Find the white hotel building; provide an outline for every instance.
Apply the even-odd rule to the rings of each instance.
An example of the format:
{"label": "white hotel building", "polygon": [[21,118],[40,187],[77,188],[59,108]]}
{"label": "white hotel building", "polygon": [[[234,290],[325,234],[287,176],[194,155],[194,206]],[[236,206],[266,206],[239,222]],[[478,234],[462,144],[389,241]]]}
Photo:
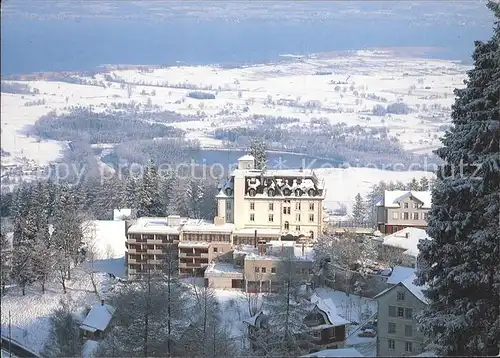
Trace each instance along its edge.
{"label": "white hotel building", "polygon": [[218,220],[224,223],[234,223],[233,235],[236,239],[235,244],[246,243],[250,244],[249,239],[253,239],[256,229],[258,238],[269,236],[269,240],[279,238],[294,240],[303,237],[313,241],[323,230],[323,203],[326,192],[323,181],[319,180],[312,170],[293,169],[281,170],[263,170],[255,169],[255,159],[248,154],[238,159],[238,167],[231,174],[229,178],[220,184],[220,193],[216,196],[217,204]]}

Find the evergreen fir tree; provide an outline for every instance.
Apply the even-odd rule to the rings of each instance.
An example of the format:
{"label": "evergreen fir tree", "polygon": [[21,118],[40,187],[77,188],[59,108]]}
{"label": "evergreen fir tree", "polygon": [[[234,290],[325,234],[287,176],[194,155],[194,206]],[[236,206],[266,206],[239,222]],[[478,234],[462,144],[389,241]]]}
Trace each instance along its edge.
{"label": "evergreen fir tree", "polygon": [[7,236],[3,229],[0,232],[0,278],[1,294],[3,295],[5,292],[5,285],[9,282],[10,278],[11,262],[11,252],[12,254],[11,245]]}
{"label": "evergreen fir tree", "polygon": [[133,176],[129,176],[126,178],[125,189],[125,207],[133,209],[137,209],[138,205],[137,195],[138,187],[136,179],[133,178]]}
{"label": "evergreen fir tree", "polygon": [[138,217],[147,216],[161,216],[163,215],[160,197],[159,178],[156,165],[152,160],[150,160],[144,171],[141,188],[139,193],[138,212]]}
{"label": "evergreen fir tree", "polygon": [[352,215],[354,222],[358,224],[363,222],[366,216],[366,211],[365,213],[366,207],[362,197],[361,196],[359,192],[355,197],[353,206]]}
{"label": "evergreen fir tree", "polygon": [[178,177],[176,177],[175,180],[170,187],[170,192],[169,196],[170,200],[169,206],[172,213],[182,216],[189,216],[190,208],[188,204],[191,190],[190,186],[186,180],[182,180]]}
{"label": "evergreen fir tree", "polygon": [[160,177],[160,199],[163,212],[167,214],[167,215],[172,214],[176,215],[176,212],[171,208],[171,204],[173,192],[172,188],[173,188],[176,182],[176,175],[174,171],[162,173]]}
{"label": "evergreen fir tree", "polygon": [[420,187],[419,184],[419,182],[415,179],[417,178],[413,178],[408,184],[408,190],[414,191],[418,191]]}
{"label": "evergreen fir tree", "polygon": [[204,189],[202,184],[200,180],[192,178],[191,177],[187,184],[188,185],[187,196],[188,201],[189,213],[189,217],[198,219],[201,218],[201,201],[204,196]]}
{"label": "evergreen fir tree", "polygon": [[52,241],[54,246],[57,251],[57,264],[61,271],[65,270],[67,274],[67,279],[71,279],[70,273],[71,265],[76,264],[79,258],[79,252],[83,245],[83,236],[81,224],[83,220],[71,189],[66,185],[61,185],[54,216],[54,230],[52,236]]}
{"label": "evergreen fir tree", "polygon": [[422,177],[419,183],[419,189],[417,190],[424,191],[428,191],[430,189],[429,186],[430,185],[429,181],[426,177]]}
{"label": "evergreen fir tree", "polygon": [[474,68],[468,72],[465,89],[455,89],[456,101],[452,109],[453,127],[445,135],[443,141],[444,146],[436,152],[445,162],[438,171],[436,185],[432,192],[433,204],[429,217],[429,235],[434,239],[422,242],[419,246],[421,266],[418,273],[417,283],[430,286],[424,293],[430,304],[419,318],[422,330],[438,354],[446,356],[491,356],[499,354],[500,336],[500,254],[499,250],[500,178],[500,102],[500,64],[499,25],[500,13],[498,3],[490,2],[488,6],[492,9],[496,17],[494,38],[486,43],[476,41],[473,56]]}
{"label": "evergreen fir tree", "polygon": [[34,203],[30,187],[24,186],[16,193],[15,200],[16,204],[15,215],[13,218],[14,226],[13,246],[12,269],[12,278],[21,288],[24,296],[26,287],[36,280],[36,276],[34,272],[34,258],[36,254],[35,247],[37,228],[37,218],[33,208]]}
{"label": "evergreen fir tree", "polygon": [[253,139],[250,145],[250,155],[254,156],[255,162],[255,167],[258,169],[265,169],[267,166],[267,161],[268,161],[266,149],[266,145],[264,141],[260,139]]}

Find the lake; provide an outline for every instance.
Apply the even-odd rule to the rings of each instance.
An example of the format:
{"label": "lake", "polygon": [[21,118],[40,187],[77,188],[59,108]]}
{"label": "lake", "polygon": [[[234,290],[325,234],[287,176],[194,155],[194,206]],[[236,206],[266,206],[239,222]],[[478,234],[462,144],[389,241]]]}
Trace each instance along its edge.
{"label": "lake", "polygon": [[[272,152],[268,154],[268,169],[296,169],[300,168],[309,169],[340,167],[343,162],[339,159],[332,158],[331,160],[317,158],[306,155],[289,153],[278,153]],[[191,150],[188,155],[191,159],[191,163],[208,167],[216,165],[228,170],[231,166],[237,164],[237,159],[248,153],[246,151],[240,150],[211,150]],[[102,157],[103,162],[112,166],[117,165],[117,158],[115,154],[109,154]]]}
{"label": "lake", "polygon": [[[275,19],[266,18],[267,14],[250,17],[242,10],[238,13],[238,5],[226,19],[216,11],[229,11],[225,2],[212,5],[201,3],[185,3],[171,2],[178,7],[176,15],[160,21],[148,19],[146,10],[132,7],[147,3],[165,7],[159,12],[168,12],[169,3],[149,2],[110,2],[115,8],[102,15],[90,6],[74,9],[79,3],[50,2],[22,0],[2,4],[1,76],[35,72],[72,70],[76,71],[91,70],[103,64],[175,64],[179,62],[191,65],[206,64],[236,64],[263,63],[280,59],[282,54],[305,54],[380,47],[439,47],[443,51],[429,52],[426,56],[459,60],[470,59],[474,40],[491,37],[490,13],[481,3],[463,2],[473,10],[463,10],[459,17],[454,15],[458,2],[421,2],[413,4],[409,2],[334,1],[326,2],[287,2],[287,9],[275,10]],[[199,14],[210,11],[218,16],[201,18]],[[458,18],[466,22],[466,27],[457,22]],[[286,17],[303,17],[292,21]],[[337,16],[341,11],[345,11],[346,16]],[[238,4],[229,0],[226,4]],[[261,6],[273,3],[265,1]]]}

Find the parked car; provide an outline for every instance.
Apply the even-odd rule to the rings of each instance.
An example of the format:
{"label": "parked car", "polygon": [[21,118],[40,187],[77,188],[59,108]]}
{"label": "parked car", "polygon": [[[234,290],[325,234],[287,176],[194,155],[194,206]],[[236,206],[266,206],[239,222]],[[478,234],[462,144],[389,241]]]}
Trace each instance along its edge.
{"label": "parked car", "polygon": [[371,338],[376,337],[376,331],[372,329],[367,329],[357,335],[360,337],[366,337]]}

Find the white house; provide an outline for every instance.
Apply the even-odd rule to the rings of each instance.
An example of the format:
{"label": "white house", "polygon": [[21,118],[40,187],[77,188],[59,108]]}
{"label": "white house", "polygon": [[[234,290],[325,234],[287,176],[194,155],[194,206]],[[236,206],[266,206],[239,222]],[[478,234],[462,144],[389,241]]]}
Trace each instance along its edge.
{"label": "white house", "polygon": [[396,232],[407,227],[427,228],[427,216],[431,206],[431,191],[409,191],[395,190],[393,191],[385,191],[382,199],[376,204],[378,229],[381,232],[387,234]]}

